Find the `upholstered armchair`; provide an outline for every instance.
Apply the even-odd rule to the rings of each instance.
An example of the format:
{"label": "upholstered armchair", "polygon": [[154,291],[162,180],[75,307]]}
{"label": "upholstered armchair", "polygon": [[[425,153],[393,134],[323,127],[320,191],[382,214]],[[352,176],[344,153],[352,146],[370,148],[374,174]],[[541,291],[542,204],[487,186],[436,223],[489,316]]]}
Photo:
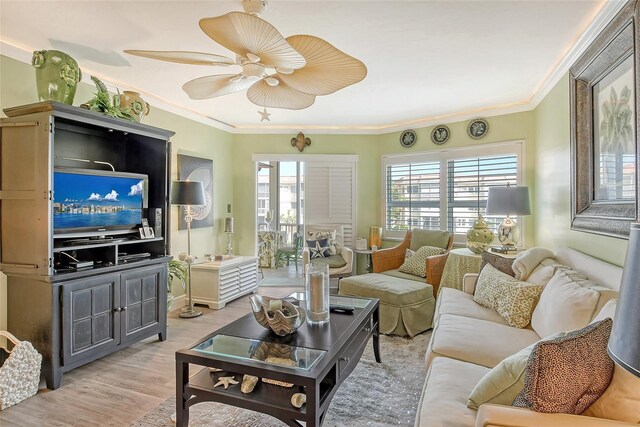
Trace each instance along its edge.
{"label": "upholstered armchair", "polygon": [[[311,263],[324,263],[329,265],[329,273],[330,277],[343,277],[351,275],[353,268],[353,251],[344,245],[344,236],[343,225],[329,224],[321,224],[319,225],[306,225],[304,235],[304,246],[302,254],[303,272],[307,272],[307,266]],[[335,239],[337,254],[328,256],[329,257],[311,259],[307,241],[314,240],[314,234],[320,232],[335,232]]]}
{"label": "upholstered armchair", "polygon": [[[393,247],[379,250],[372,252],[372,265],[374,273],[380,273],[396,277],[407,279],[424,281],[432,286],[434,295],[436,295],[439,287],[442,274],[449,252],[453,246],[453,234],[446,231],[414,229],[407,232],[402,243]],[[426,278],[415,276],[405,273],[399,272],[397,269],[404,263],[407,249],[415,251],[424,246],[430,246],[439,247],[446,250],[445,254],[430,256],[426,258]]]}

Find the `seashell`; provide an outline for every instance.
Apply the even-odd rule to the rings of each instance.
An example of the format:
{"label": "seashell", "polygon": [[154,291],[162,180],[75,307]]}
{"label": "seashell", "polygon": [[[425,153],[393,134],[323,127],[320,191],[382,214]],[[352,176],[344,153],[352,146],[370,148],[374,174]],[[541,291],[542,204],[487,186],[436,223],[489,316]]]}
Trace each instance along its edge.
{"label": "seashell", "polygon": [[242,393],[251,393],[254,389],[258,381],[258,377],[250,375],[245,374],[242,381],[241,388]]}
{"label": "seashell", "polygon": [[293,333],[306,321],[306,313],[304,308],[296,306],[287,301],[281,300],[282,305],[282,309],[274,312],[270,310],[270,302],[279,299],[266,296],[254,295],[250,297],[252,310],[257,322],[266,329],[270,329],[278,335],[283,336]]}
{"label": "seashell", "polygon": [[291,403],[294,407],[299,408],[301,408],[306,402],[306,395],[303,393],[295,393],[291,398]]}

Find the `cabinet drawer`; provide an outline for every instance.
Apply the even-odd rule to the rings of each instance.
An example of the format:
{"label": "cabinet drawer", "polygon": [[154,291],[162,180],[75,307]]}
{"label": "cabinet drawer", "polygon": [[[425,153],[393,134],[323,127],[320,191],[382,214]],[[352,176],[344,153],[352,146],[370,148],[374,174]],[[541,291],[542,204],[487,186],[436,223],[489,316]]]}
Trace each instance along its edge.
{"label": "cabinet drawer", "polygon": [[337,362],[338,368],[338,379],[348,375],[356,366],[364,349],[367,344],[372,333],[371,324],[371,319],[369,319],[363,326],[353,339],[350,344],[340,355]]}

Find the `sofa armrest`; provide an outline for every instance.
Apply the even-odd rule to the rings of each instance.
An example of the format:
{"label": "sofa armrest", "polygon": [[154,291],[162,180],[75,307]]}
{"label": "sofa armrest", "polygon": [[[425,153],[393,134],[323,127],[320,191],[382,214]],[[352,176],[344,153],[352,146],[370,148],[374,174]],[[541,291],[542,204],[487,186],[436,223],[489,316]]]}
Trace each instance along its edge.
{"label": "sofa armrest", "polygon": [[404,239],[400,244],[390,248],[382,249],[372,252],[372,268],[374,273],[378,273],[399,268],[404,262],[406,251],[409,248],[411,239],[411,232],[407,232]]}
{"label": "sofa armrest", "polygon": [[637,426],[637,424],[633,424],[605,419],[576,415],[549,413],[541,413],[522,408],[490,404],[484,404],[479,407],[476,419],[475,427],[536,427],[543,426],[566,427],[580,426],[583,427],[598,427]]}
{"label": "sofa armrest", "polygon": [[448,252],[444,254],[431,256],[426,258],[426,283],[432,285],[434,298],[436,297],[438,292],[444,267],[449,254]]}
{"label": "sofa armrest", "polygon": [[347,247],[343,246],[340,249],[340,253],[339,253],[343,258],[349,267],[350,265],[351,267],[352,268],[348,271],[352,271],[353,263],[353,250]]}
{"label": "sofa armrest", "polygon": [[474,295],[477,281],[479,274],[473,273],[468,273],[464,275],[463,280],[463,291],[469,294]]}

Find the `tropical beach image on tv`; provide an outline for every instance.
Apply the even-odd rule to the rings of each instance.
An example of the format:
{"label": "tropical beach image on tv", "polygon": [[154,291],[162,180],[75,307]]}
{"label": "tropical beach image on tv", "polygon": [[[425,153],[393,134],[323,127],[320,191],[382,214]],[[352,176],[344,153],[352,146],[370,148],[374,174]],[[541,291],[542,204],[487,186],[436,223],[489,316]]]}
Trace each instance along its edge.
{"label": "tropical beach image on tv", "polygon": [[54,221],[54,230],[89,228],[101,228],[114,229],[132,227],[142,223],[142,211],[144,199],[144,180],[138,177],[126,177],[114,175],[97,175],[59,172],[54,173],[54,199],[53,203]]}

